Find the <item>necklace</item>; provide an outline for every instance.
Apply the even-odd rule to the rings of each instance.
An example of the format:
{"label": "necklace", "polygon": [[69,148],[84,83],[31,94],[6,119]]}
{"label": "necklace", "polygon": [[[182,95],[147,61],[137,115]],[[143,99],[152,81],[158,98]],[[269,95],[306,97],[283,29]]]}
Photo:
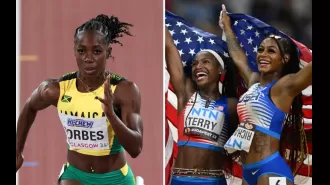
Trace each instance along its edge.
{"label": "necklace", "polygon": [[205,109],[206,108],[208,108],[210,103],[211,103],[212,99],[211,98],[204,95],[202,95],[199,91],[199,95],[204,99],[206,99]]}
{"label": "necklace", "polygon": [[[90,90],[93,88],[91,88],[83,82],[79,76],[79,72],[77,75],[78,80],[83,84],[88,93],[94,93],[92,94],[96,95],[96,92]],[[104,77],[103,82],[103,84],[106,79],[107,74],[108,76],[108,72],[104,72],[103,78]]]}

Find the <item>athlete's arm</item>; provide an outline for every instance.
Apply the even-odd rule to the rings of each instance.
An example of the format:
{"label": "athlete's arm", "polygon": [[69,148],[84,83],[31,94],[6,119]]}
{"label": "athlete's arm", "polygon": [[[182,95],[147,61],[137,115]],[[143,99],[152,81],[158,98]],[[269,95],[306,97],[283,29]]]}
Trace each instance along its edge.
{"label": "athlete's arm", "polygon": [[272,87],[271,92],[271,98],[275,105],[281,110],[285,112],[287,112],[290,110],[292,102],[296,96],[300,93],[310,85],[312,84],[312,62],[311,62],[298,72],[295,74],[289,74],[283,77]]}
{"label": "athlete's arm", "polygon": [[175,93],[177,97],[180,101],[185,97],[186,93],[190,91],[193,92],[193,89],[188,89],[193,87],[192,83],[191,82],[188,78],[186,78],[184,73],[182,61],[178,51],[173,41],[173,39],[167,28],[165,28],[165,35],[166,33],[165,40],[165,57],[168,73],[169,71],[170,77],[170,82],[173,87]]}
{"label": "athlete's arm", "polygon": [[108,113],[107,117],[112,127],[119,142],[131,156],[133,158],[135,158],[141,153],[143,144],[143,123],[142,119],[140,115],[141,102],[141,98],[139,90],[137,86],[132,82],[127,81],[123,81],[118,84],[116,89],[114,93],[115,100],[114,104],[119,105],[121,109],[121,113],[122,121],[116,116],[114,112]]}
{"label": "athlete's arm", "polygon": [[238,69],[240,74],[244,80],[245,84],[249,87],[255,83],[259,81],[260,77],[259,73],[255,72],[250,68],[248,64],[247,57],[244,52],[240,46],[232,29],[229,16],[227,14],[225,7],[223,7],[222,11],[222,15],[220,15],[219,22],[226,36],[226,42],[228,46],[229,53]]}
{"label": "athlete's arm", "polygon": [[312,62],[311,62],[308,64],[298,72],[295,74],[289,74],[283,77],[279,80],[277,84],[274,85],[274,88],[277,88],[282,90],[282,92],[288,95],[293,98],[299,94],[310,85],[312,85]]}
{"label": "athlete's arm", "polygon": [[59,87],[58,80],[56,79],[50,79],[42,82],[37,89],[35,89],[31,96],[28,98],[19,116],[17,127],[16,142],[16,155],[18,155],[22,153],[24,148],[25,142],[29,131],[34,121],[38,111],[42,110],[52,105],[56,106],[57,104],[58,99],[59,95]]}

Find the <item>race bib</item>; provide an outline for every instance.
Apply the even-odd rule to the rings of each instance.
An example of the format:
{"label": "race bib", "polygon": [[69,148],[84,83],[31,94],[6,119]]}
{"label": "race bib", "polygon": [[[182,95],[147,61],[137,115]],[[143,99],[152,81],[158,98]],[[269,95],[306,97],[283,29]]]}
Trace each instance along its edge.
{"label": "race bib", "polygon": [[108,132],[107,121],[106,117],[96,118],[79,118],[74,116],[70,116],[60,113],[59,113],[63,127],[66,133],[67,137],[67,142],[70,146],[71,149],[76,149],[99,150],[105,150],[109,149]]}
{"label": "race bib", "polygon": [[197,135],[203,138],[216,142],[218,141],[221,131],[223,127],[225,116],[225,114],[218,109],[210,109],[199,106],[193,106],[190,111],[186,110],[185,114],[185,118],[184,133],[186,135]]}
{"label": "race bib", "polygon": [[227,153],[232,153],[236,151],[237,150],[243,150],[247,152],[249,152],[250,148],[255,132],[255,125],[245,122],[241,123],[240,124],[236,130],[224,146],[224,148],[229,152]]}

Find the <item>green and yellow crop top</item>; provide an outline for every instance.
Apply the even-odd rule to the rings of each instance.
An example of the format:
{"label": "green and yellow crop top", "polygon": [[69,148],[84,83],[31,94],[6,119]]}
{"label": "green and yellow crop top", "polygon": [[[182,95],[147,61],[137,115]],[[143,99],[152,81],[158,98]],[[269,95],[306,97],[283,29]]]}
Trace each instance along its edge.
{"label": "green and yellow crop top", "polygon": [[[57,106],[58,114],[67,137],[68,149],[82,154],[94,156],[103,156],[111,154],[115,154],[123,151],[123,147],[118,141],[112,128],[110,123],[103,112],[100,101],[94,98],[97,96],[103,98],[104,96],[104,84],[92,92],[82,93],[77,90],[76,82],[77,78],[77,72],[72,72],[62,76],[59,80],[60,94]],[[112,73],[108,74],[112,76],[110,81],[112,92],[115,92],[116,86],[118,83],[127,79]],[[115,111],[117,116],[121,119],[121,115],[120,111]]]}

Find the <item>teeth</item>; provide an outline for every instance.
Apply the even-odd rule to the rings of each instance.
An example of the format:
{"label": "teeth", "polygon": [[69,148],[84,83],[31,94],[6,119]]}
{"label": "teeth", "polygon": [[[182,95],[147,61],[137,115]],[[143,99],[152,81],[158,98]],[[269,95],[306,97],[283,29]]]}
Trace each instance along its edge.
{"label": "teeth", "polygon": [[269,62],[265,61],[260,61],[260,64],[269,64]]}
{"label": "teeth", "polygon": [[203,72],[198,72],[197,74],[198,78],[200,76],[207,76],[207,73]]}

